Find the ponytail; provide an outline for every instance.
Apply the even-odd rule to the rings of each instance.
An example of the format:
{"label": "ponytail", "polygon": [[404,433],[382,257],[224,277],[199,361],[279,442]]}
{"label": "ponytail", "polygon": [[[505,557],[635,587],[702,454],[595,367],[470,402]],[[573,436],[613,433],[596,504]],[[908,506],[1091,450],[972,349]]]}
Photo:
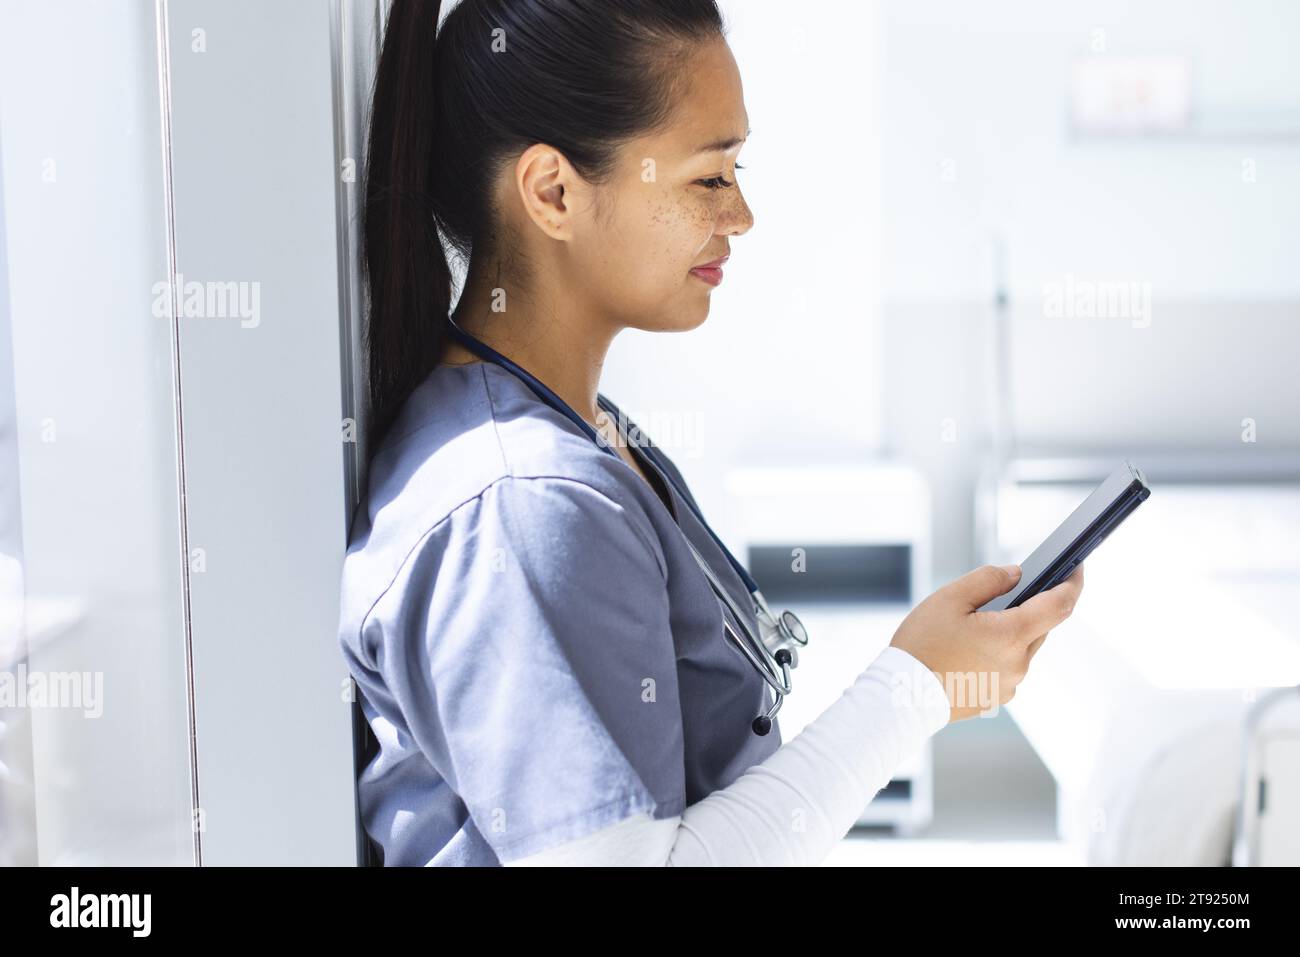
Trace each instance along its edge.
{"label": "ponytail", "polygon": [[371,449],[376,449],[401,405],[438,361],[446,336],[451,293],[451,271],[438,233],[434,200],[435,142],[438,130],[435,53],[440,0],[393,0],[375,78],[364,186],[363,261],[369,306],[365,337],[368,358]]}
{"label": "ponytail", "polygon": [[599,185],[613,176],[619,145],[660,125],[672,109],[680,53],[691,43],[721,36],[725,28],[715,0],[459,0],[439,26],[440,0],[392,0],[373,92],[364,190],[363,253],[369,308],[366,332],[371,410],[369,448],[375,451],[403,403],[440,360],[447,338],[452,288],[451,271],[443,243],[464,263],[517,255],[493,208],[494,182],[503,164],[535,142],[555,146],[588,182]]}

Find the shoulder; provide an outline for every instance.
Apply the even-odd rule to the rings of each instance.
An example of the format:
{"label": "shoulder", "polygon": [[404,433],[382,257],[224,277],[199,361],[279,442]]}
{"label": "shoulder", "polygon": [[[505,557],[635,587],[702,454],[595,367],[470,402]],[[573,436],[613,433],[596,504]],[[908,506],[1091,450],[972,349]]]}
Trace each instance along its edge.
{"label": "shoulder", "polygon": [[501,477],[451,515],[443,525],[447,527],[446,541],[464,553],[479,553],[488,548],[509,552],[512,558],[530,567],[540,581],[556,584],[572,576],[576,568],[611,575],[619,563],[627,562],[631,567],[619,571],[655,571],[660,579],[666,578],[666,559],[655,529],[640,503],[622,495],[620,486],[606,486],[562,475],[509,475]]}
{"label": "shoulder", "polygon": [[545,404],[511,373],[487,362],[463,366],[437,366],[405,404],[391,429],[372,458],[364,507],[367,525],[373,532],[388,524],[412,534],[427,530],[493,488],[497,498],[526,494],[530,489],[545,488],[594,502],[604,499],[632,512],[641,511],[648,489],[624,462],[602,449],[564,415]]}
{"label": "shoulder", "polygon": [[600,448],[564,416],[543,403],[511,373],[492,364],[436,367],[405,404],[371,461],[366,493],[356,512],[343,569],[344,619],[359,613],[387,587],[414,554],[452,551],[460,541],[476,541],[485,527],[491,526],[522,544],[546,542],[558,564],[574,547],[612,547],[624,542],[649,551],[662,572],[666,560],[648,512],[650,489],[624,462]]}

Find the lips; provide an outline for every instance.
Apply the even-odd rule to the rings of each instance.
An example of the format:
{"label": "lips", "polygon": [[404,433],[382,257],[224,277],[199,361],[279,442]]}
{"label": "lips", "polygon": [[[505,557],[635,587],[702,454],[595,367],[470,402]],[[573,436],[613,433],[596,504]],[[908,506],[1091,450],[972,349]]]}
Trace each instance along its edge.
{"label": "lips", "polygon": [[692,274],[713,286],[717,286],[722,281],[723,275],[722,266],[730,259],[728,255],[689,270]]}

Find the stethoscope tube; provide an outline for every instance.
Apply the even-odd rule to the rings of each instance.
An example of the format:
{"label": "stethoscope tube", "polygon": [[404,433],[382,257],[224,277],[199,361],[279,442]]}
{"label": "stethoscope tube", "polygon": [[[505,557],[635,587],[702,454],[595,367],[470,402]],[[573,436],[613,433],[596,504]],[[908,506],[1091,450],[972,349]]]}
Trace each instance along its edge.
{"label": "stethoscope tube", "polygon": [[[780,621],[772,614],[756,582],[715,533],[702,514],[661,463],[652,444],[638,447],[667,484],[672,487],[719,549],[749,591],[760,626],[776,633],[781,645],[774,653],[760,635],[757,639],[751,634],[742,613],[729,592],[683,531],[683,537],[712,588],[744,633],[743,639],[723,613],[723,624],[737,646],[776,694],[774,703],[765,713],[755,718],[752,726],[755,734],[764,735],[770,732],[773,718],[792,689],[790,670],[798,662],[790,646],[808,643],[802,627],[791,611],[784,612]],[[521,367],[483,342],[465,332],[448,315],[449,333],[462,345],[480,358],[498,365],[515,375],[545,403],[568,418],[599,447],[621,461],[616,450],[587,422],[554,392]],[[618,414],[603,397],[598,395],[598,402],[607,413]],[[787,617],[793,620],[797,629],[789,624]]]}

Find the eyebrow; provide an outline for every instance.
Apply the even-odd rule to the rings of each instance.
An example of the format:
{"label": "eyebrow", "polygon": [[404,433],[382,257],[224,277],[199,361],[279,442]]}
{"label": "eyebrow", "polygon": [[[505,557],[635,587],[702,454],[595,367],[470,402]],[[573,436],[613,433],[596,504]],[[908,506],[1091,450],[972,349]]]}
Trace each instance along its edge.
{"label": "eyebrow", "polygon": [[734,137],[707,144],[696,149],[694,153],[715,152],[725,152],[745,141],[752,132],[752,128],[747,129],[745,137],[741,138]]}

